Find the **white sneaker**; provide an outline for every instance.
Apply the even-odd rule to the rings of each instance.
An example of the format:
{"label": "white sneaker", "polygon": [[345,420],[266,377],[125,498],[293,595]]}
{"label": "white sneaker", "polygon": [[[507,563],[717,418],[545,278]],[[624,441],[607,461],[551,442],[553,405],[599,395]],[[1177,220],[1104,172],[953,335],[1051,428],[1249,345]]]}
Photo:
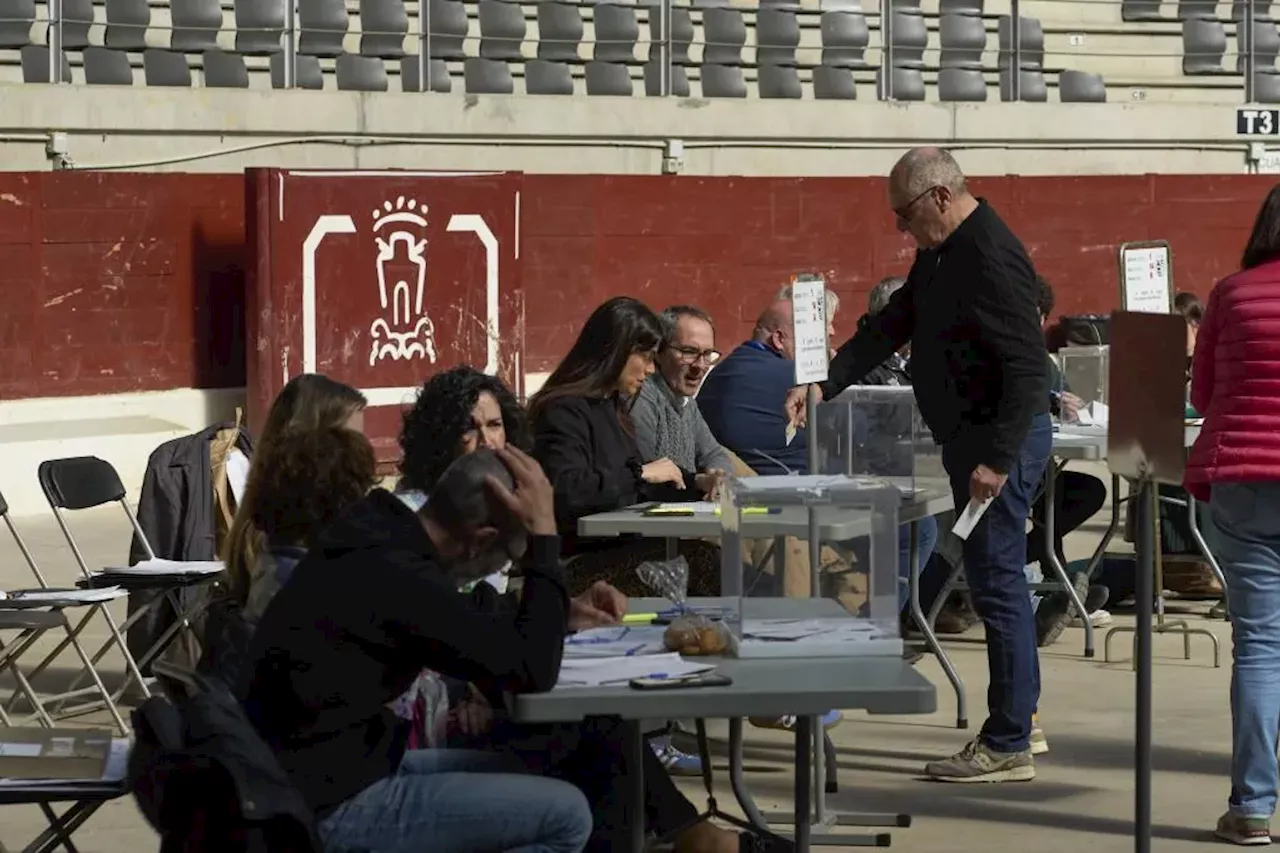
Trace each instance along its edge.
{"label": "white sneaker", "polygon": [[[1093,627],[1096,628],[1105,627],[1114,623],[1114,617],[1110,612],[1104,609],[1094,610],[1090,615],[1090,620]],[[1083,627],[1082,622],[1078,616],[1074,616],[1071,623],[1073,627]]]}

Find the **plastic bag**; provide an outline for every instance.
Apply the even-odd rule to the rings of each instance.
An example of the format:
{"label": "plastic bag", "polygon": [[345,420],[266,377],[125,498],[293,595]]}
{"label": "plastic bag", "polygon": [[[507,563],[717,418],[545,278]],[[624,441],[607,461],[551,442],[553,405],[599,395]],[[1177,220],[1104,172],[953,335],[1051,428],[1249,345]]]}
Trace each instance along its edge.
{"label": "plastic bag", "polygon": [[636,571],[641,581],[659,596],[672,602],[678,609],[683,610],[686,599],[690,572],[687,560],[681,554],[671,559],[646,561],[637,566]]}
{"label": "plastic bag", "polygon": [[687,614],[676,618],[663,634],[664,645],[668,650],[677,652],[684,656],[703,656],[724,654],[729,650],[731,639],[728,629],[722,622],[715,622],[702,615],[696,614]]}

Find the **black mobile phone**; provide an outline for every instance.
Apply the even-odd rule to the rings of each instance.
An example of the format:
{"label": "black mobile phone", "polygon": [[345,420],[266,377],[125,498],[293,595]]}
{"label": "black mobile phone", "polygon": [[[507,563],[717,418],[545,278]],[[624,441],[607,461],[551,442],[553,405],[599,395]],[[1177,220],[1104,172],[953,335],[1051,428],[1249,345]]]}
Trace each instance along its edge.
{"label": "black mobile phone", "polygon": [[643,677],[630,680],[629,685],[632,689],[641,690],[668,690],[703,687],[720,687],[729,686],[733,683],[731,677],[715,672],[707,672],[687,676],[670,678],[662,677]]}

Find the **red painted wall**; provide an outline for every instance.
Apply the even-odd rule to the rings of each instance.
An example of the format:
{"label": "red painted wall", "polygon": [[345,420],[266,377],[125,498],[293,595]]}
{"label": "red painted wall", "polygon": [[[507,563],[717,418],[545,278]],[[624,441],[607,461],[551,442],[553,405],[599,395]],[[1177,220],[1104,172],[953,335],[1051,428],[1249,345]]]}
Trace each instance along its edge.
{"label": "red painted wall", "polygon": [[[92,173],[0,174],[0,398],[244,385],[244,270],[251,261],[244,246],[244,176]],[[547,369],[567,347],[577,326],[595,304],[616,293],[631,293],[658,308],[675,301],[697,303],[717,315],[724,346],[746,336],[755,315],[792,272],[823,271],[847,303],[836,323],[841,333],[850,331],[870,287],[883,275],[906,271],[912,251],[907,239],[895,233],[879,178],[823,179],[525,175],[522,189],[520,276],[525,293],[525,370]],[[1106,312],[1117,305],[1116,246],[1127,240],[1167,239],[1173,244],[1175,286],[1205,295],[1215,279],[1233,270],[1258,204],[1274,181],[1265,176],[1139,176],[1060,178],[984,178],[973,181],[1027,243],[1041,272],[1057,286],[1059,313]]]}

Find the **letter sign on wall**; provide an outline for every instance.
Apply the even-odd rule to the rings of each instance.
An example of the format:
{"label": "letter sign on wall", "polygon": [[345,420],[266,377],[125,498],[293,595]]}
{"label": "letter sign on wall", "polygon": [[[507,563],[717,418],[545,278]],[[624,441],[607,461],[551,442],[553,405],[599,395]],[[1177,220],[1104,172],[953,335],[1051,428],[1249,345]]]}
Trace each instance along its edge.
{"label": "letter sign on wall", "polygon": [[1238,108],[1237,113],[1237,126],[1236,131],[1238,135],[1271,136],[1280,135],[1280,110],[1256,108]]}

